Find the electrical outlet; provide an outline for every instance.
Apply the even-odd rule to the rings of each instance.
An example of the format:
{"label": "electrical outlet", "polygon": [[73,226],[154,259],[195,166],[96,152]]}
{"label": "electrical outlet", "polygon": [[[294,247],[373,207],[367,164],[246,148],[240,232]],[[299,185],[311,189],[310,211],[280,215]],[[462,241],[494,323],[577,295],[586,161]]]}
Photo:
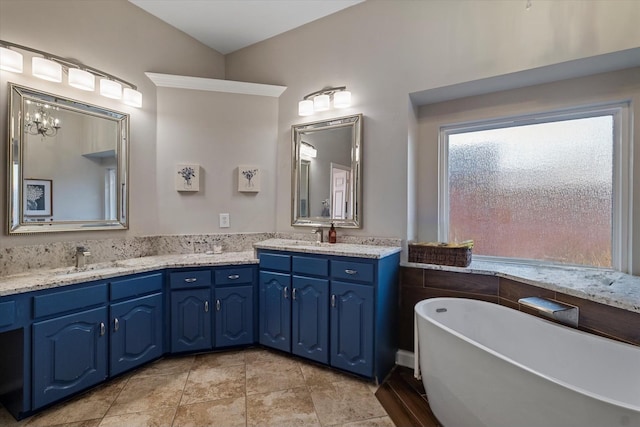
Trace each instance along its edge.
{"label": "electrical outlet", "polygon": [[229,228],[230,226],[230,218],[229,213],[220,213],[219,216],[219,227],[222,228]]}

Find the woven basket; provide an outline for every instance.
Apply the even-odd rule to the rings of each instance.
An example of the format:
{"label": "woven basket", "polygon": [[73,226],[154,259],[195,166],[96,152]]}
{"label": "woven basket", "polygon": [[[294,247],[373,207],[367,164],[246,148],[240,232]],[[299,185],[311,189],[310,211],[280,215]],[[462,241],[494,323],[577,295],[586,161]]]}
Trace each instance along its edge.
{"label": "woven basket", "polygon": [[472,243],[470,244],[448,246],[436,243],[409,243],[408,248],[408,258],[409,262],[433,264],[462,267],[467,267],[471,263],[472,257]]}

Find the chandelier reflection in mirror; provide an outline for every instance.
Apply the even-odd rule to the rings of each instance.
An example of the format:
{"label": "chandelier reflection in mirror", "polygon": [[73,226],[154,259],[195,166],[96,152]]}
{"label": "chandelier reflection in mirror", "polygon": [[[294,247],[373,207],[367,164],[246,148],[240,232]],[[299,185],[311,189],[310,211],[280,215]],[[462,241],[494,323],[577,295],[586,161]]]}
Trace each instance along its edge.
{"label": "chandelier reflection in mirror", "polygon": [[61,123],[59,119],[53,115],[53,112],[59,110],[59,108],[51,105],[38,103],[33,103],[27,99],[26,104],[36,105],[34,111],[27,111],[25,115],[25,132],[31,135],[41,135],[43,140],[46,137],[51,137],[55,136],[61,127]]}

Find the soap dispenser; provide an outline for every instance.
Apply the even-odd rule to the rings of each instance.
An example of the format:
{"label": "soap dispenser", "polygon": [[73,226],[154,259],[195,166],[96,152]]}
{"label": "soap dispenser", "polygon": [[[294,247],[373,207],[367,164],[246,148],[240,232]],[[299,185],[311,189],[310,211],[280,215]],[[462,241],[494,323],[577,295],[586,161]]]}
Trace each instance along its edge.
{"label": "soap dispenser", "polygon": [[328,233],[329,239],[329,243],[336,243],[337,236],[336,235],[336,230],[333,223],[331,223],[331,226]]}

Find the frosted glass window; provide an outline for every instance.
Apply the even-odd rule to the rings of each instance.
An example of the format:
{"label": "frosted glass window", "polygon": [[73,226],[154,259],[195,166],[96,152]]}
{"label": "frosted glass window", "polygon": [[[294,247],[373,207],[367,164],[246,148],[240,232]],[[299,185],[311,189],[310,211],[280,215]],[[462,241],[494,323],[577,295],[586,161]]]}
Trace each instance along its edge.
{"label": "frosted glass window", "polygon": [[548,122],[447,134],[448,168],[448,241],[475,240],[474,254],[603,267],[612,267],[612,234],[614,158],[614,115],[601,116]]}

